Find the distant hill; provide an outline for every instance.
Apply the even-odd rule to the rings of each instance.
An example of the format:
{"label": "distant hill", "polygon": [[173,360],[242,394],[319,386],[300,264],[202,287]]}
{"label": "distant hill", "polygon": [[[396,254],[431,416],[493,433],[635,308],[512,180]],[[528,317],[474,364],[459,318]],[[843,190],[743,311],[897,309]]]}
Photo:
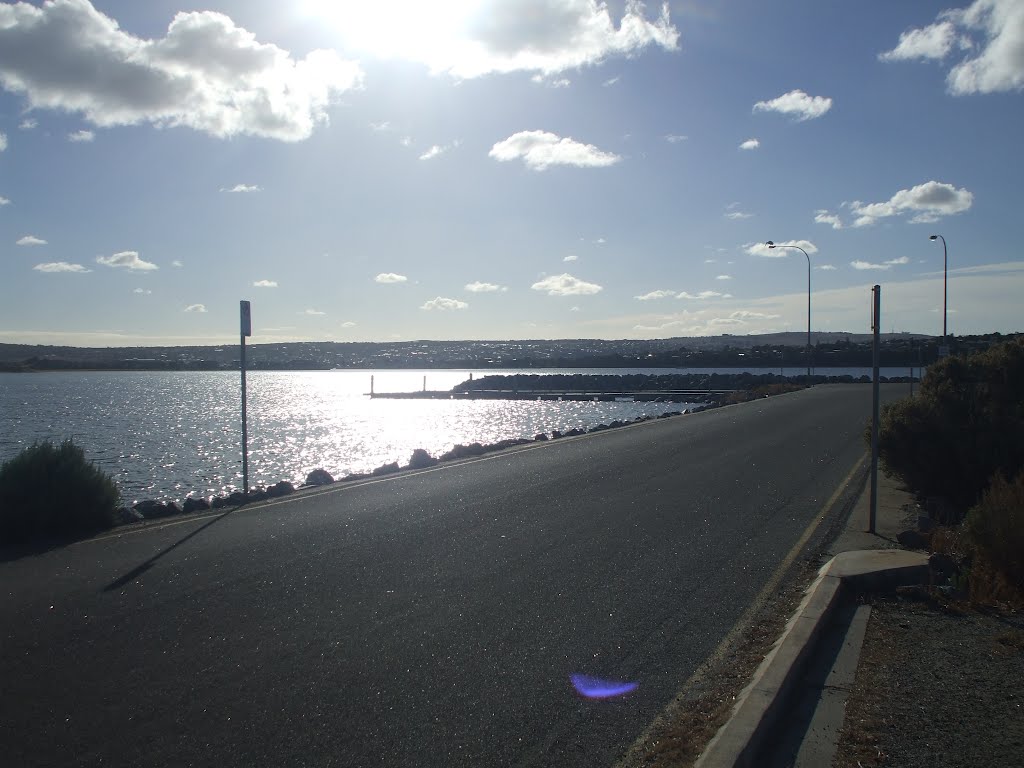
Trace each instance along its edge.
{"label": "distant hill", "polygon": [[[804,365],[807,361],[805,332],[788,332],[758,335],[726,335],[711,337],[680,337],[652,340],[605,340],[595,339],[460,341],[348,342],[301,342],[247,345],[247,365],[254,369],[407,368],[489,368],[706,367]],[[239,349],[237,345],[201,346],[88,348],[84,347],[0,344],[0,368],[10,371],[88,369],[125,370],[213,370],[238,368]],[[814,365],[870,365],[870,333],[816,332],[811,334]],[[937,355],[938,338],[919,334],[881,334],[883,358],[891,365],[927,363]],[[992,335],[949,338],[953,351],[983,347],[1006,336]]]}

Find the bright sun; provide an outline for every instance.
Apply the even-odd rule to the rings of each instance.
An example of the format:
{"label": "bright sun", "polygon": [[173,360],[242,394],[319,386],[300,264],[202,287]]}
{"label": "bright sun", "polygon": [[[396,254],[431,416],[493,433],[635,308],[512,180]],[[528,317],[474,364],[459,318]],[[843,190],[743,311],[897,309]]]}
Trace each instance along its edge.
{"label": "bright sun", "polygon": [[481,4],[481,0],[443,0],[439,2],[419,0],[302,0],[306,14],[331,26],[344,42],[347,51],[360,51],[383,58],[400,57],[432,63],[440,62],[450,56],[453,48],[464,45],[467,28]]}

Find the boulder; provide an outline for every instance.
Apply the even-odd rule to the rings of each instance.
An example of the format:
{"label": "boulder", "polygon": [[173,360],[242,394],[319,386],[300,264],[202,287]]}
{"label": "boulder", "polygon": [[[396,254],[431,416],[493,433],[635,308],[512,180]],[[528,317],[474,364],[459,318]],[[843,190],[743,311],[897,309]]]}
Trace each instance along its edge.
{"label": "boulder", "polygon": [[267,497],[273,498],[287,495],[295,491],[293,484],[288,481],[283,480],[269,487],[266,490]]}
{"label": "boulder", "polygon": [[561,431],[557,430],[553,430],[551,434],[551,439],[558,439],[562,437],[563,437],[563,433]]}
{"label": "boulder", "polygon": [[121,507],[116,512],[118,520],[120,524],[128,524],[138,522],[145,519],[144,515],[136,509],[127,507]]}
{"label": "boulder", "polygon": [[220,509],[228,506],[228,498],[221,496],[217,496],[212,498],[211,503],[211,508],[216,509]]}
{"label": "boulder", "polygon": [[190,513],[198,511],[209,510],[211,507],[210,503],[203,497],[188,497],[184,500],[183,507],[183,513]]}
{"label": "boulder", "polygon": [[227,498],[228,505],[237,506],[244,504],[246,501],[246,496],[240,491],[234,491]]}
{"label": "boulder", "polygon": [[146,519],[158,517],[163,515],[164,505],[162,502],[151,500],[142,500],[133,505],[133,509],[140,513]]}
{"label": "boulder", "polygon": [[438,460],[431,456],[425,449],[417,448],[413,452],[408,465],[412,469],[420,469],[430,467],[438,463]]}
{"label": "boulder", "polygon": [[325,470],[317,468],[310,472],[306,477],[305,484],[316,486],[331,484],[334,482],[333,476]]}
{"label": "boulder", "polygon": [[546,441],[548,440],[548,436],[544,433],[540,433],[536,435],[535,434],[534,441],[538,442],[542,441]]}
{"label": "boulder", "polygon": [[905,530],[896,535],[897,540],[900,545],[909,549],[925,549],[928,545],[928,541],[922,534],[915,530]]}
{"label": "boulder", "polygon": [[182,514],[182,509],[175,502],[165,503],[153,500],[145,500],[139,502],[134,505],[134,509],[138,512],[146,519],[157,519],[173,515]]}
{"label": "boulder", "polygon": [[397,462],[392,462],[376,468],[372,471],[372,476],[377,476],[394,473],[399,471],[399,466]]}

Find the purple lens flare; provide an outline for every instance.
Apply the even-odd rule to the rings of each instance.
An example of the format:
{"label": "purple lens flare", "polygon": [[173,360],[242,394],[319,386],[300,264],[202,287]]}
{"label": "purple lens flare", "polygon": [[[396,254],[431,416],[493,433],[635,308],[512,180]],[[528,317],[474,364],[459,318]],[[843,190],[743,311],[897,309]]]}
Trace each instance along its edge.
{"label": "purple lens flare", "polygon": [[571,674],[570,679],[575,690],[583,697],[591,699],[605,699],[623,695],[631,692],[638,687],[639,682],[624,682],[607,680],[580,674]]}

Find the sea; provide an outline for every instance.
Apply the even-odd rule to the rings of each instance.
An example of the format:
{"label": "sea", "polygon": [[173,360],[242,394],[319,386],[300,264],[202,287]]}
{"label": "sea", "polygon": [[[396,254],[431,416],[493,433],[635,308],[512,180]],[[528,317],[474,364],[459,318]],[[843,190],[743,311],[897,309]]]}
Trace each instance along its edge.
{"label": "sea", "polygon": [[[335,477],[368,472],[387,463],[407,464],[415,448],[438,456],[458,444],[492,443],[511,438],[529,438],[555,430],[586,429],[604,423],[700,407],[685,403],[583,402],[475,400],[471,401],[370,399],[371,380],[375,392],[410,392],[422,389],[447,390],[469,378],[492,374],[648,374],[738,372],[744,369],[635,369],[482,370],[425,370],[250,371],[247,375],[247,422],[250,488],[287,480],[299,486],[312,469],[323,468]],[[35,441],[72,439],[91,460],[114,478],[126,504],[145,499],[182,501],[185,497],[224,495],[242,488],[241,389],[238,371],[215,372],[72,372],[0,373],[0,461],[6,461]],[[816,369],[817,374],[859,376],[870,372],[858,369]],[[749,372],[801,375],[804,369],[753,369]],[[885,376],[908,376],[908,369],[882,370]]]}

